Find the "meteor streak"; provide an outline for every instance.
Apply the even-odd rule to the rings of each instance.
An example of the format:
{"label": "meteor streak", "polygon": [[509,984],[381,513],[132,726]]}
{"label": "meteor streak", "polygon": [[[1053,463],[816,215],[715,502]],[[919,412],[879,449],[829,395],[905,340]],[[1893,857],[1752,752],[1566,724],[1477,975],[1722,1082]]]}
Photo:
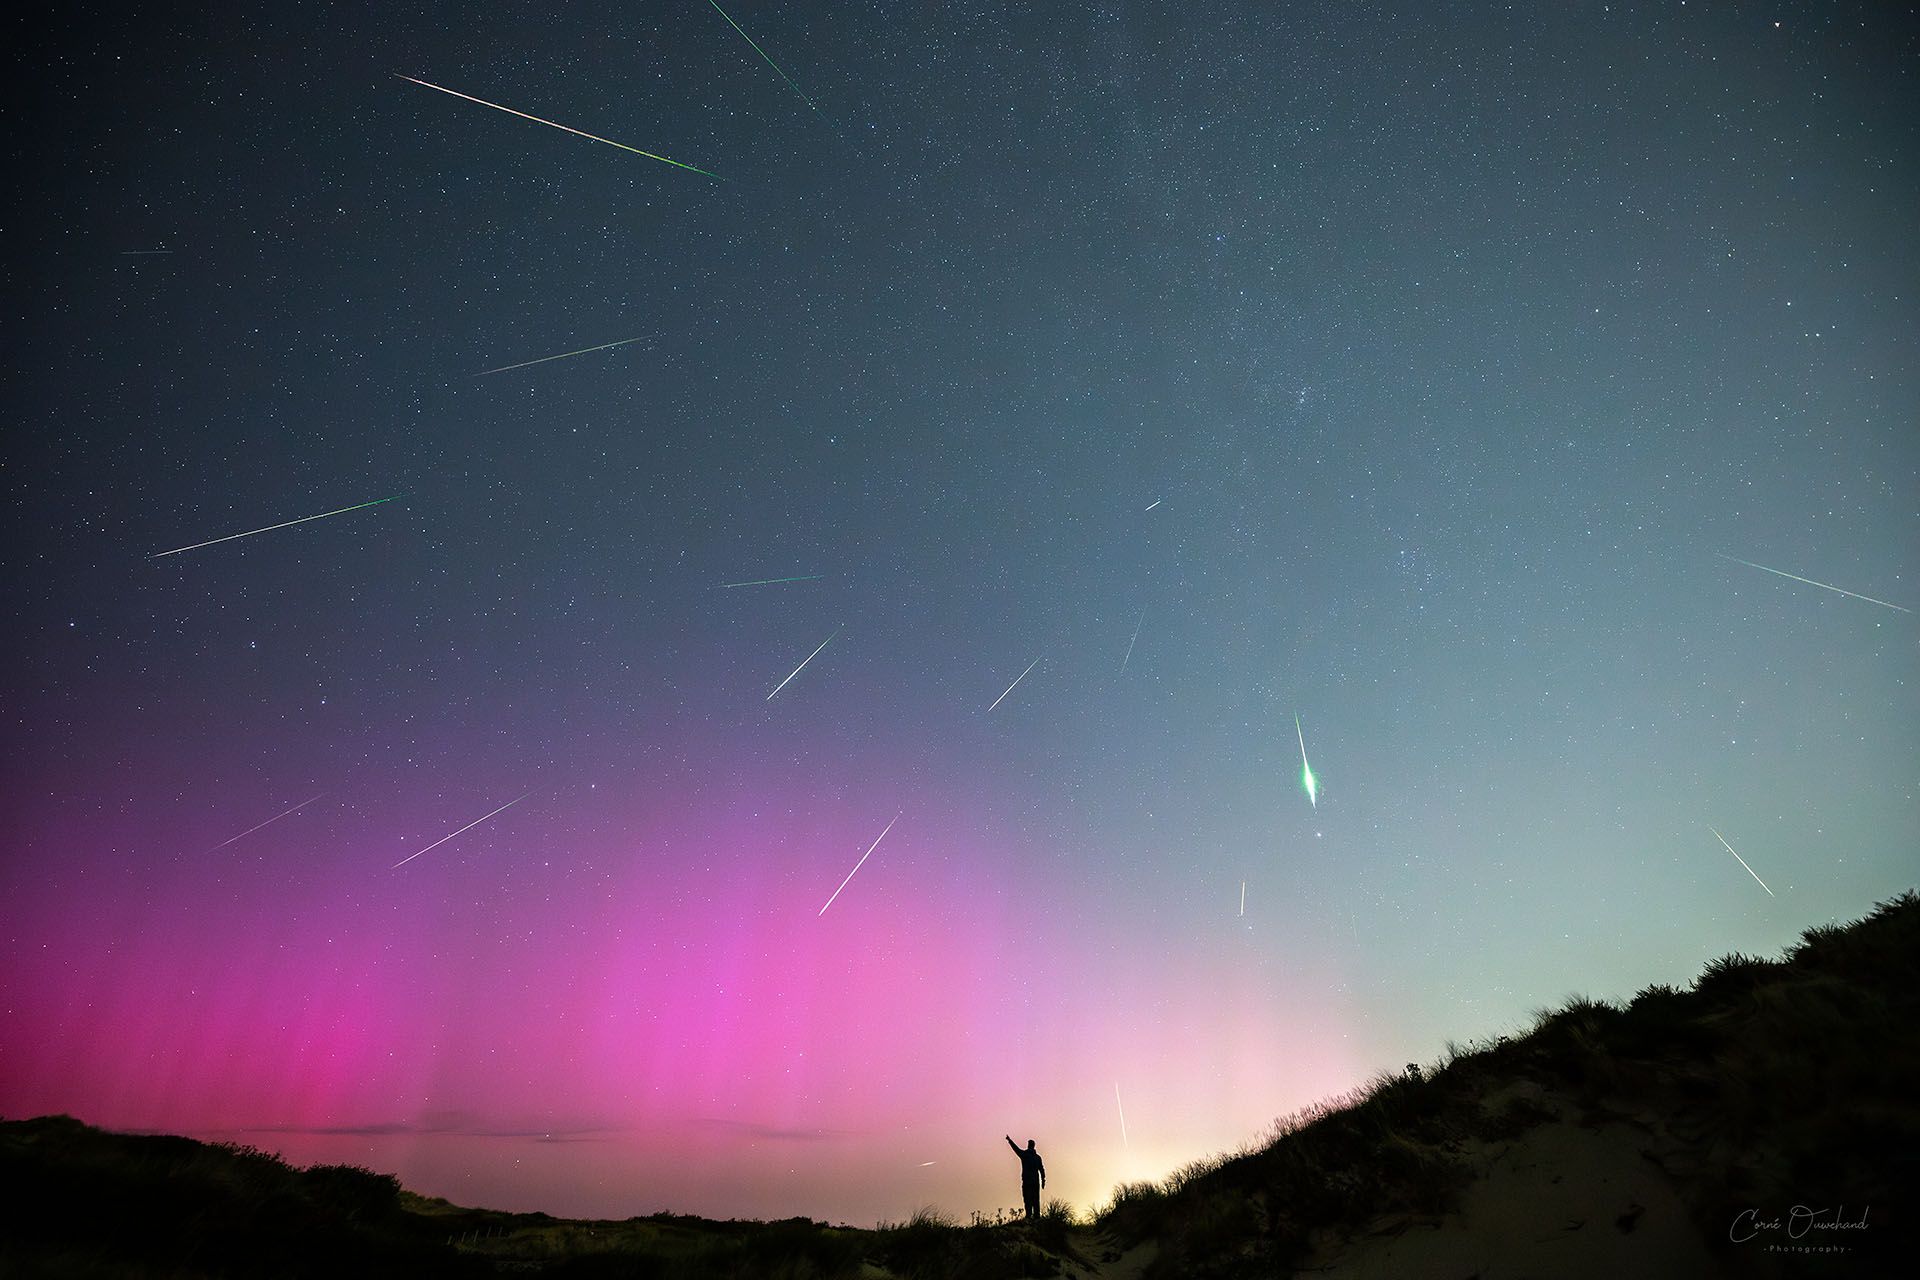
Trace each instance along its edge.
{"label": "meteor streak", "polygon": [[835,631],[798,666],[771,692],[766,696],[769,701],[797,675],[835,636],[840,628],[836,627]]}
{"label": "meteor streak", "polygon": [[712,6],[747,42],[776,72],[811,109],[818,113],[819,109],[798,86],[744,30],[713,0],[708,0]]}
{"label": "meteor streak", "polygon": [[1716,553],[1720,558],[1797,581],[1902,612],[1912,614],[1914,610],[1814,580],[1720,553]]}
{"label": "meteor streak", "polygon": [[1019,684],[1038,662],[1040,658],[1036,658],[1029,666],[988,708],[990,712]]}
{"label": "meteor streak", "polygon": [[825,576],[818,574],[757,580],[720,584],[723,589],[813,580],[817,580]]}
{"label": "meteor streak", "polygon": [[397,496],[363,503],[337,510],[301,518],[254,530],[222,537],[150,555],[149,558],[159,558],[227,541],[275,530],[297,524],[329,517],[396,500]]}
{"label": "meteor streak", "polygon": [[1161,503],[1162,499],[1157,499],[1144,510],[1149,512],[1157,507]]}
{"label": "meteor streak", "polygon": [[1246,881],[1242,880],[1240,888],[1240,906],[1239,915],[1244,917],[1245,909],[1246,885]]}
{"label": "meteor streak", "polygon": [[402,74],[396,73],[398,78],[466,100],[595,141],[719,180],[724,180],[717,175],[703,169],[552,121]]}
{"label": "meteor streak", "polygon": [[1776,896],[1772,892],[1745,861],[1715,828],[1708,826],[1710,830],[1722,844],[1740,863],[1770,896]]}
{"label": "meteor streak", "polygon": [[480,824],[522,800],[532,793],[528,792],[503,805],[480,818],[401,860],[389,869],[397,869],[414,859]]}
{"label": "meteor streak", "polygon": [[301,802],[277,815],[222,842],[207,851],[211,853],[225,847],[295,812],[325,795],[324,791]]}
{"label": "meteor streak", "polygon": [[820,910],[816,918],[823,916],[826,910],[850,881],[873,851],[889,831],[904,811],[896,812],[895,818],[889,822],[841,884],[834,892]]}
{"label": "meteor streak", "polygon": [[614,348],[643,340],[644,336],[635,337],[523,362],[481,371],[474,376],[481,376],[523,368],[541,363]]}
{"label": "meteor streak", "polygon": [[1123,1107],[1121,1103],[1119,1088],[1117,1081],[1115,1083],[1116,1104],[1119,1114],[1123,1137],[1123,1145],[1130,1149],[1130,1143],[1128,1139]]}
{"label": "meteor streak", "polygon": [[1136,627],[1128,646],[1121,670],[1122,674],[1125,671],[1142,625],[1144,621],[1144,609],[1137,622]]}
{"label": "meteor streak", "polygon": [[1317,783],[1308,763],[1298,714],[1296,713],[1296,729],[1301,751],[1303,764],[1302,777],[1302,785],[1309,797],[1311,806],[1317,810]]}

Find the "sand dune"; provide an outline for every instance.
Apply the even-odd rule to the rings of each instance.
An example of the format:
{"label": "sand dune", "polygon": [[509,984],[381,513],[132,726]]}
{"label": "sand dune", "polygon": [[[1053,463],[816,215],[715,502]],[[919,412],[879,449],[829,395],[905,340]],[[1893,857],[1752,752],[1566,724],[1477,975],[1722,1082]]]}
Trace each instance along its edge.
{"label": "sand dune", "polygon": [[1645,1155],[1652,1134],[1619,1121],[1593,1126],[1563,1120],[1545,1124],[1504,1145],[1476,1143],[1467,1156],[1476,1171],[1455,1212],[1437,1216],[1398,1215],[1381,1220],[1359,1238],[1322,1240],[1300,1272],[1342,1280],[1395,1280],[1410,1276],[1490,1280],[1550,1276],[1568,1280],[1610,1280],[1630,1276],[1653,1280],[1704,1280],[1727,1273],[1708,1248],[1673,1180]]}

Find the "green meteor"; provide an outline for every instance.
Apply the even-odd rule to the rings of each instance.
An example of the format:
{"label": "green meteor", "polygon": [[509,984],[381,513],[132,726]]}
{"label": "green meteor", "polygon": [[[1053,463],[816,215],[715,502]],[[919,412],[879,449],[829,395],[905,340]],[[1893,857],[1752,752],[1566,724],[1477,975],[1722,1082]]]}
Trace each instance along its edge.
{"label": "green meteor", "polygon": [[776,72],[811,109],[818,113],[819,109],[799,87],[743,29],[713,0],[709,0],[710,4]]}
{"label": "green meteor", "polygon": [[207,541],[153,554],[148,558],[160,558],[230,540],[251,536],[301,523],[337,515],[397,500],[397,496],[366,502],[345,508],[301,518],[254,530],[225,536]]}
{"label": "green meteor", "polygon": [[728,583],[719,585],[723,589],[814,580],[821,579],[824,575],[816,574]]}
{"label": "green meteor", "polygon": [[1303,765],[1301,778],[1303,788],[1309,797],[1311,806],[1317,810],[1317,783],[1308,763],[1299,717],[1296,712],[1296,732],[1300,745]]}

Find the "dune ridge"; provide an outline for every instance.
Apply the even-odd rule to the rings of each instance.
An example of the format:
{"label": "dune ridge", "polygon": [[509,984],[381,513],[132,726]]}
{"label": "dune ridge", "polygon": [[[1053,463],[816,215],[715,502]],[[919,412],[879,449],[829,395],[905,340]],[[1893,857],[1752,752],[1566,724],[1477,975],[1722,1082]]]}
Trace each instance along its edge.
{"label": "dune ridge", "polygon": [[666,1213],[612,1222],[465,1208],[407,1191],[391,1176],[347,1165],[295,1169],[268,1152],[174,1136],[108,1133],[66,1116],[0,1121],[0,1171],[12,1223],[0,1237],[0,1274],[79,1277],[369,1276],[748,1277],[970,1280],[1033,1275],[1112,1280],[1292,1275],[1366,1277],[1859,1276],[1905,1273],[1916,1241],[1911,1223],[1920,1166],[1920,897],[1909,890],[1854,923],[1811,927],[1779,960],[1733,954],[1711,963],[1689,989],[1652,985],[1621,1005],[1580,997],[1536,1015],[1527,1033],[1449,1048],[1437,1064],[1410,1066],[1281,1120],[1240,1152],[1194,1163],[1159,1182],[1125,1184],[1090,1218],[1054,1201],[1036,1224],[977,1213],[964,1225],[929,1207],[907,1221],[867,1229],[809,1221],[720,1222]]}

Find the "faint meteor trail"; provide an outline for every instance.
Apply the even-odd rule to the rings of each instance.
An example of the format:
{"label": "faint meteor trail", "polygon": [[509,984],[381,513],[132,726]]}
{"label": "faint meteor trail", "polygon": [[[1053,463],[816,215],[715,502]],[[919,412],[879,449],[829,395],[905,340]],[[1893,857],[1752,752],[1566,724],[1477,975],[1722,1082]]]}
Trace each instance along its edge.
{"label": "faint meteor trail", "polygon": [[1244,918],[1245,910],[1246,886],[1246,881],[1242,880],[1240,887],[1240,904],[1239,915]]}
{"label": "faint meteor trail", "polygon": [[720,584],[722,589],[745,587],[783,583],[816,580],[825,576],[820,574],[794,576]]}
{"label": "faint meteor trail", "polygon": [[819,109],[798,86],[744,30],[713,0],[708,0],[712,6],[747,42],[793,90],[809,108],[819,114]]}
{"label": "faint meteor trail", "polygon": [[1126,669],[1143,623],[1145,610],[1143,610],[1137,622],[1136,627],[1130,640],[1120,673],[1124,673]]}
{"label": "faint meteor trail", "polygon": [[796,676],[836,636],[840,628],[836,627],[835,631],[798,666],[771,692],[766,696],[769,701]]}
{"label": "faint meteor trail", "polygon": [[398,78],[466,100],[595,141],[723,181],[719,176],[703,169],[562,124],[396,72]]}
{"label": "faint meteor trail", "polygon": [[825,911],[843,890],[891,828],[904,811],[896,812],[895,818],[891,820],[838,887],[819,911],[816,918],[823,916]]}
{"label": "faint meteor trail", "polygon": [[1123,1137],[1123,1146],[1130,1150],[1130,1143],[1128,1139],[1123,1107],[1121,1103],[1119,1087],[1116,1080],[1115,1085],[1116,1104],[1119,1114]]}
{"label": "faint meteor trail", "polygon": [[540,358],[481,371],[474,376],[482,376],[519,369],[546,362],[619,347],[643,340],[647,335],[617,341]]}
{"label": "faint meteor trail", "polygon": [[1771,890],[1717,830],[1709,826],[1710,830],[1722,844],[1740,863],[1770,896],[1774,896]]}
{"label": "faint meteor trail", "polygon": [[219,850],[291,814],[321,798],[327,793],[322,792],[301,802],[277,815],[222,842],[206,852],[210,853]]}
{"label": "faint meteor trail", "polygon": [[532,793],[528,792],[448,835],[396,863],[391,869],[397,869],[414,859],[480,824],[524,799]]}
{"label": "faint meteor trail", "polygon": [[1157,499],[1152,503],[1144,510],[1149,512],[1161,504],[1162,499]]}
{"label": "faint meteor trail", "polygon": [[929,1167],[935,1164],[935,1161],[930,1161],[926,1162],[922,1162],[919,1167]]}
{"label": "faint meteor trail", "polygon": [[396,500],[398,495],[302,518],[262,528],[226,536],[150,555],[149,558],[159,558],[227,541],[275,530],[310,521],[329,517]]}
{"label": "faint meteor trail", "polygon": [[170,249],[137,249],[133,250],[120,251],[120,256],[141,256],[168,255],[174,252]]}
{"label": "faint meteor trail", "polygon": [[989,713],[1019,684],[1038,662],[1040,658],[1036,657],[1026,670],[1009,686],[988,708]]}
{"label": "faint meteor trail", "polygon": [[1913,614],[1914,610],[1804,577],[1720,553],[1716,553],[1720,558],[1840,594],[1906,613]]}
{"label": "faint meteor trail", "polygon": [[1301,729],[1298,714],[1296,713],[1296,730],[1300,745],[1303,765],[1302,776],[1302,785],[1309,797],[1311,806],[1317,810],[1317,784],[1309,766],[1305,749],[1303,733]]}

